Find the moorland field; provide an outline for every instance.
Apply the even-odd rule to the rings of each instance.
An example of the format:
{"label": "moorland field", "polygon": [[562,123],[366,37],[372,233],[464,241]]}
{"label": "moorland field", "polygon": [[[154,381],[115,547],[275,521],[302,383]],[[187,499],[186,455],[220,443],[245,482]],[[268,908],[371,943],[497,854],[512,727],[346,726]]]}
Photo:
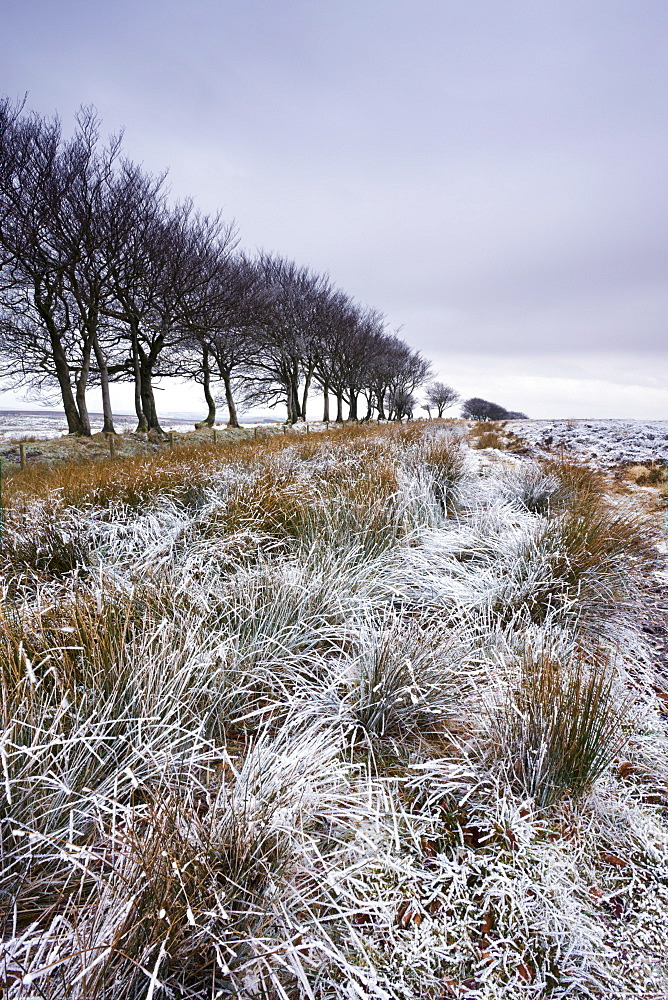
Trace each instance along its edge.
{"label": "moorland field", "polygon": [[531,440],[516,427],[427,420],[406,425],[357,425],[309,434],[268,434],[132,449],[92,461],[67,453],[56,462],[3,463],[0,627],[0,983],[8,1000],[144,1000],[229,997],[303,1000],[499,998],[665,998],[668,994],[668,688],[663,465],[650,459],[604,464],[546,433]]}

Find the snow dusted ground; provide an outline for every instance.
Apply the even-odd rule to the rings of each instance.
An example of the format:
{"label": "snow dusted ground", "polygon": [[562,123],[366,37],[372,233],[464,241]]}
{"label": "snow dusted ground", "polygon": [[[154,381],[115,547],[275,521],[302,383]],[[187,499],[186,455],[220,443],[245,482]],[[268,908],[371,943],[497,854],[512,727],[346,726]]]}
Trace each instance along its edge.
{"label": "snow dusted ground", "polygon": [[592,459],[603,465],[615,465],[627,463],[668,460],[668,420],[647,421],[627,419],[589,420],[583,419],[534,420],[514,421],[508,424],[508,429],[531,445],[543,450],[553,451],[561,447]]}
{"label": "snow dusted ground", "polygon": [[[63,411],[38,411],[0,410],[0,442],[30,437],[42,440],[67,435],[67,423]],[[134,430],[137,422],[135,416],[134,415],[114,415],[115,430],[120,433]],[[186,427],[192,429],[193,420],[168,416],[163,421],[163,429],[182,429]],[[90,414],[93,433],[101,431],[103,423],[102,414]]]}
{"label": "snow dusted ground", "polygon": [[[253,461],[209,453],[208,464],[184,449],[179,467],[165,448],[160,493],[131,494],[147,472],[117,465],[107,506],[56,494],[28,497],[5,515],[0,567],[8,581],[27,579],[7,596],[5,686],[9,727],[0,733],[5,881],[0,901],[9,915],[0,942],[0,983],[8,1000],[42,997],[109,1000],[138,993],[210,998],[212,976],[219,996],[286,996],[324,1000],[553,999],[668,1000],[668,899],[668,792],[666,588],[615,551],[593,565],[550,500],[560,484],[526,456],[508,450],[447,447],[468,425],[425,425],[404,429],[371,427],[314,440],[280,439]],[[494,713],[505,704],[523,719],[511,686],[518,654],[560,656],[565,672],[582,652],[584,634],[595,640],[598,660],[608,655],[620,692],[634,692],[628,739],[585,798],[559,800],[546,813],[523,778],[524,760],[543,766],[549,742],[531,743]],[[45,871],[62,914],[34,923],[33,899],[44,899]],[[581,421],[592,448],[610,439],[610,421]],[[550,446],[539,436],[568,422],[524,422],[537,451]],[[639,495],[615,493],[616,510],[632,512]],[[82,869],[91,880],[85,899],[79,890]]]}

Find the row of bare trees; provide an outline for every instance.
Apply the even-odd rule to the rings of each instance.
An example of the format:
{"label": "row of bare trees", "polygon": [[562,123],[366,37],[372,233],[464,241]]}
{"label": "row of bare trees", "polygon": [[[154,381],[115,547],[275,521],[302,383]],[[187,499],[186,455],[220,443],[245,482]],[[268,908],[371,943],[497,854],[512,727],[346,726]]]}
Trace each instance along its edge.
{"label": "row of bare trees", "polygon": [[[80,110],[73,136],[64,138],[59,120],[27,112],[22,105],[3,98],[0,102],[0,376],[7,385],[61,398],[70,433],[89,435],[91,430],[85,392],[93,386],[101,389],[105,431],[114,432],[110,387],[113,382],[132,382],[139,430],[161,432],[154,391],[161,378],[173,377],[200,382],[208,408],[205,423],[214,423],[217,398],[223,398],[231,425],[237,426],[239,406],[284,403],[290,423],[305,418],[309,395],[323,395],[323,419],[353,419],[410,417],[417,389],[431,377],[429,362],[388,329],[384,317],[333,286],[328,277],[273,254],[248,255],[238,249],[235,228],[220,217],[201,214],[190,202],[170,203],[164,176],[151,175],[123,155],[120,135],[102,143],[94,111]],[[335,400],[336,412],[330,415],[330,396]]]}

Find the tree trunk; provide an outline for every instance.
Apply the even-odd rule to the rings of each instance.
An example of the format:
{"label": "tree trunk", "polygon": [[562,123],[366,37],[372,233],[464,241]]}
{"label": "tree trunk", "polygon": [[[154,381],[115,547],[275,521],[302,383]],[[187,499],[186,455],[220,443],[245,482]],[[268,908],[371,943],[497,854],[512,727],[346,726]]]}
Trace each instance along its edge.
{"label": "tree trunk", "polygon": [[132,347],[132,359],[134,374],[134,402],[138,423],[135,433],[145,433],[148,429],[148,427],[142,404],[142,380],[141,363],[139,353],[137,330],[133,322],[131,323]]}
{"label": "tree trunk", "polygon": [[[205,399],[208,409],[207,417],[201,422],[201,426],[207,426],[211,427],[214,425],[216,413],[216,405],[210,389],[210,378],[209,351],[205,348],[203,352],[203,388]],[[238,426],[234,424],[231,426]]]}
{"label": "tree trunk", "polygon": [[306,420],[306,410],[308,397],[310,386],[312,379],[312,371],[308,371],[306,375],[302,399],[301,410],[302,419]]}
{"label": "tree trunk", "polygon": [[384,407],[384,392],[376,392],[378,415],[378,420],[384,420],[386,419]]}
{"label": "tree trunk", "polygon": [[297,372],[293,372],[291,379],[292,407],[293,407],[293,418],[292,422],[295,423],[301,419],[303,419],[303,415],[300,404],[299,393],[299,384]]}
{"label": "tree trunk", "polygon": [[239,424],[237,410],[233,397],[231,381],[229,373],[221,372],[224,384],[226,403],[228,410],[228,426],[234,428],[238,428]]}
{"label": "tree trunk", "polygon": [[349,406],[349,420],[358,420],[358,397],[357,393],[350,389]]}
{"label": "tree trunk", "polygon": [[68,426],[68,434],[82,435],[82,428],[80,416],[71,386],[69,368],[61,343],[56,347],[52,336],[52,344],[55,366]]}
{"label": "tree trunk", "polygon": [[142,408],[149,432],[152,430],[157,431],[161,436],[165,434],[159,423],[152,384],[151,383],[151,373],[150,368],[146,365],[142,363],[141,370],[141,398]]}
{"label": "tree trunk", "polygon": [[299,418],[300,413],[298,396],[296,395],[294,385],[292,379],[290,379],[286,387],[286,395],[287,423],[291,424],[295,424]]}
{"label": "tree trunk", "polygon": [[336,423],[343,423],[343,393],[339,391],[335,393],[337,402],[337,408]]}
{"label": "tree trunk", "polygon": [[323,408],[323,422],[328,423],[330,419],[329,404],[329,387],[327,383],[324,383],[323,388],[323,395],[324,399]]}
{"label": "tree trunk", "polygon": [[101,348],[97,334],[95,334],[93,340],[93,346],[98,367],[100,374],[101,390],[103,410],[103,433],[115,433],[110,395],[109,374],[107,361],[104,353]]}
{"label": "tree trunk", "polygon": [[75,379],[76,391],[76,400],[80,418],[81,429],[80,434],[84,436],[91,436],[91,431],[90,420],[87,408],[86,397],[86,390],[88,382],[92,344],[90,336],[84,345],[82,364],[79,376]]}
{"label": "tree trunk", "polygon": [[81,420],[72,389],[70,367],[63,347],[61,338],[48,307],[44,306],[38,301],[36,295],[36,302],[41,317],[49,333],[56,376],[58,381],[68,426],[68,434],[82,434]]}

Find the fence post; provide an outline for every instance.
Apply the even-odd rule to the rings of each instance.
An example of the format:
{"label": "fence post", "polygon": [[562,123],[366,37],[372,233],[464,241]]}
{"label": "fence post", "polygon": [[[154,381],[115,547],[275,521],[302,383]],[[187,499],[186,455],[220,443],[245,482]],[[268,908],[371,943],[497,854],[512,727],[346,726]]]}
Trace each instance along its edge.
{"label": "fence post", "polygon": [[115,458],[116,452],[116,447],[115,436],[112,434],[110,434],[109,439],[109,446],[110,456],[112,459]]}
{"label": "fence post", "polygon": [[254,429],[254,438],[257,439],[258,435],[258,430],[257,425]]}
{"label": "fence post", "polygon": [[19,443],[20,464],[20,468],[25,469],[27,464],[26,457],[26,447],[24,443]]}
{"label": "fence post", "polygon": [[174,433],[173,431],[169,431],[169,443],[171,448],[175,447],[174,446]]}
{"label": "fence post", "polygon": [[217,442],[217,430],[214,426],[213,431],[213,443],[216,444]]}

